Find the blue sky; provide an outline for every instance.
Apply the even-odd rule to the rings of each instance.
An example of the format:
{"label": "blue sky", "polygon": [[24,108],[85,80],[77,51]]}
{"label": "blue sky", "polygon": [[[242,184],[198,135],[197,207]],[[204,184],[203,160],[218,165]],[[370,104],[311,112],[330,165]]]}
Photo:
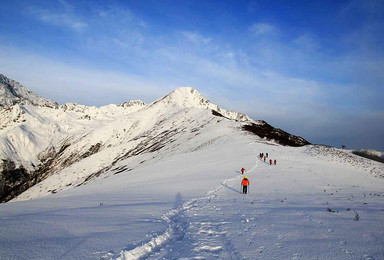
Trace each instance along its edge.
{"label": "blue sky", "polygon": [[336,146],[345,145],[350,148],[372,148],[384,151],[384,2],[375,0],[347,1],[224,1],[145,0],[135,1],[101,0],[88,1],[76,0],[0,0],[0,72],[20,82],[40,95],[61,103],[70,102],[97,106],[134,99],[151,102],[180,86],[192,86],[213,102],[224,108],[246,113],[254,119],[262,119],[279,128],[304,137],[311,142]]}

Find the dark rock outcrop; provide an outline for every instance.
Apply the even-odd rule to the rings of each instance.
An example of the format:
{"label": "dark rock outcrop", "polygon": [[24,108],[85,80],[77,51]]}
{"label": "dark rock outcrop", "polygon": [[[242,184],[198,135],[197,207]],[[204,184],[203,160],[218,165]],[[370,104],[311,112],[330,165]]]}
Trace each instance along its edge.
{"label": "dark rock outcrop", "polygon": [[280,129],[275,128],[270,125],[264,121],[260,121],[260,124],[250,123],[252,124],[243,125],[242,128],[245,131],[247,131],[259,136],[259,137],[268,139],[269,140],[274,141],[282,145],[289,146],[297,147],[311,144],[308,141],[303,138],[298,136],[292,135]]}

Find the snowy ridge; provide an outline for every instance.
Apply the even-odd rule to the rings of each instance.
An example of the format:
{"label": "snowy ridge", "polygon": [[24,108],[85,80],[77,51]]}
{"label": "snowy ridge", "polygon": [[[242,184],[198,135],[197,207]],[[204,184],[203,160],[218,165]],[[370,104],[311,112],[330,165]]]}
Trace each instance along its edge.
{"label": "snowy ridge", "polygon": [[125,102],[124,103],[119,105],[119,106],[126,107],[138,107],[138,108],[146,106],[145,102],[144,102],[140,100],[133,100]]}
{"label": "snowy ridge", "polygon": [[367,159],[361,157],[341,150],[333,147],[324,146],[320,145],[314,145],[306,147],[306,152],[310,155],[316,157],[324,157],[331,161],[335,163],[349,166],[349,167],[363,171],[377,177],[384,177],[384,164],[382,163]]}
{"label": "snowy ridge", "polygon": [[19,103],[22,104],[31,104],[41,106],[55,107],[59,104],[51,100],[43,98],[34,93],[34,92],[27,89],[18,82],[8,78],[2,74],[0,74],[0,106],[6,107],[14,105]]}

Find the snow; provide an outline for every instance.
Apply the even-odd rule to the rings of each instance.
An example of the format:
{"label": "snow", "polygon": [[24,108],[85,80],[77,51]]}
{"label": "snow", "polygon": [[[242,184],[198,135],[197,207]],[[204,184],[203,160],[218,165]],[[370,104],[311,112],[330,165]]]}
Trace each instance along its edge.
{"label": "snow", "polygon": [[[0,205],[0,218],[2,222],[0,236],[0,259],[6,259],[224,259],[383,259],[384,217],[384,180],[346,165],[333,163],[325,157],[316,158],[309,154],[307,147],[293,148],[274,145],[243,133],[235,131],[219,143],[213,143],[195,151],[175,154],[139,168],[52,195],[29,201],[13,202]],[[250,193],[246,195],[240,194],[241,167],[245,168],[251,182]],[[277,165],[269,165],[258,159],[258,152],[269,152],[269,157],[277,159]],[[360,217],[359,222],[355,220],[356,212]]]}
{"label": "snow", "polygon": [[[233,111],[229,111],[221,108],[217,105],[212,103],[204,97],[196,90],[190,87],[180,87],[171,92],[171,93],[160,100],[166,103],[172,103],[176,104],[181,107],[190,107],[207,109],[214,110],[218,112],[224,116],[228,118],[240,121],[247,121],[251,120],[247,115]],[[154,102],[155,103],[159,102],[159,100]]]}
{"label": "snow", "polygon": [[[247,119],[246,115],[221,109],[207,100],[192,88],[179,88],[165,97],[147,105],[139,101],[96,108],[71,103],[53,108],[28,104],[18,104],[0,110],[1,124],[1,159],[11,159],[31,169],[43,157],[55,156],[49,151],[63,149],[48,177],[10,202],[0,205],[0,259],[342,259],[384,259],[384,165],[335,148],[313,145],[293,148],[279,145],[241,130]],[[242,166],[251,182],[248,195],[241,194],[240,189]],[[260,152],[268,152],[271,159],[277,159],[277,165],[270,165],[259,159]],[[226,117],[214,116],[211,109],[219,112]]]}

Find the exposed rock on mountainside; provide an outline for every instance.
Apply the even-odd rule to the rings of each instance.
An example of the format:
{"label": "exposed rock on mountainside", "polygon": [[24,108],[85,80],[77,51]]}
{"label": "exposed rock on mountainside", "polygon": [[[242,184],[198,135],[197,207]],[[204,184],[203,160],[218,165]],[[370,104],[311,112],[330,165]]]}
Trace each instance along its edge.
{"label": "exposed rock on mountainside", "polygon": [[58,105],[57,103],[48,99],[43,98],[34,93],[34,92],[27,89],[19,83],[15,81],[8,78],[2,74],[0,74],[0,106],[11,106],[17,104],[31,104],[35,105],[42,106],[54,107]]}
{"label": "exposed rock on mountainside", "polygon": [[292,135],[280,129],[275,128],[270,125],[264,121],[258,121],[261,123],[257,124],[254,123],[243,125],[243,130],[250,132],[257,135],[262,138],[265,138],[269,140],[274,141],[282,145],[295,147],[300,146],[309,145],[310,143],[308,141],[301,137]]}
{"label": "exposed rock on mountainside", "polygon": [[17,169],[13,161],[2,160],[1,164],[0,181],[0,202],[5,202],[11,199],[26,189],[22,187],[30,178],[29,174],[28,174],[27,170],[20,166]]}
{"label": "exposed rock on mountainside", "polygon": [[352,153],[360,156],[366,158],[379,162],[384,163],[384,154],[382,152],[373,150],[365,150],[363,149],[359,151],[352,151]]}

